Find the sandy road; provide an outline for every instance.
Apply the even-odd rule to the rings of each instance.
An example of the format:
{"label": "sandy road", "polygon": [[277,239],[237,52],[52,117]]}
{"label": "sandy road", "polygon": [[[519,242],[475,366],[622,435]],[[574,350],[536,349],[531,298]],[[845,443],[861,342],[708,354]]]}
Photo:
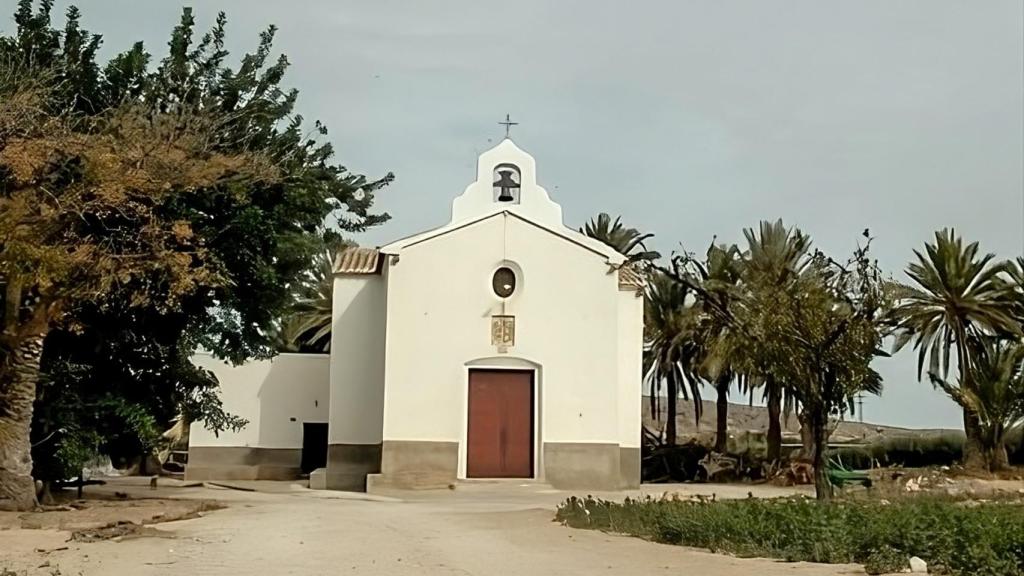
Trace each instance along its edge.
{"label": "sandy road", "polygon": [[[552,522],[553,506],[566,495],[536,487],[486,485],[463,487],[454,492],[402,493],[402,501],[350,499],[336,494],[275,488],[277,493],[254,493],[201,489],[161,490],[162,495],[225,500],[229,508],[195,519],[158,525],[159,531],[167,537],[149,537],[87,544],[65,543],[68,533],[51,530],[0,530],[0,567],[48,576],[58,567],[62,576],[153,575],[195,576],[214,575],[320,575],[353,574],[378,575],[577,575],[612,574],[732,576],[786,576],[864,574],[860,567],[810,565],[739,559],[594,532],[568,529]],[[747,492],[719,486],[718,491],[734,490],[739,497]],[[69,549],[43,553],[36,549],[52,550],[66,545]]]}

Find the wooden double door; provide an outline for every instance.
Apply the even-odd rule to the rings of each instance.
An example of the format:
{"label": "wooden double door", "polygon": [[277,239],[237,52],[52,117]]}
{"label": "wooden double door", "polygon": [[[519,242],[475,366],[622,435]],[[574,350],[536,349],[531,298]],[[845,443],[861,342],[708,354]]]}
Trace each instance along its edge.
{"label": "wooden double door", "polygon": [[474,369],[469,372],[467,450],[466,474],[470,478],[532,478],[534,474],[534,384],[532,371]]}

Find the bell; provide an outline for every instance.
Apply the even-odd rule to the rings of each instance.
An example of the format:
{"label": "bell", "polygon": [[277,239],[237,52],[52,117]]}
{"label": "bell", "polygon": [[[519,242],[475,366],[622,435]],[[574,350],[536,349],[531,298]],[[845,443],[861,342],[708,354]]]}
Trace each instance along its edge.
{"label": "bell", "polygon": [[512,178],[514,172],[511,170],[499,170],[498,173],[500,176],[498,180],[492,184],[496,187],[500,187],[500,193],[498,199],[499,202],[513,202],[515,199],[510,190],[514,188],[519,188],[519,184]]}

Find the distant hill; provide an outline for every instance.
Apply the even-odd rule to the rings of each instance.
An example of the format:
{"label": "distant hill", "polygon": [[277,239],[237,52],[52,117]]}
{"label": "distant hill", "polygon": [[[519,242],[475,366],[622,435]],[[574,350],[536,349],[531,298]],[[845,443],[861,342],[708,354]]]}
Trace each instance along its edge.
{"label": "distant hill", "polygon": [[[855,421],[845,421],[840,423],[832,437],[832,441],[873,441],[883,437],[911,436],[920,437],[962,432],[953,430],[935,429],[912,429],[866,423]],[[680,400],[678,405],[677,426],[677,437],[681,443],[691,439],[710,440],[714,436],[716,425],[716,406],[714,401],[704,401],[702,417],[699,424],[694,420],[694,402]],[[768,425],[768,416],[766,407],[729,403],[729,426],[730,434],[749,432],[766,433]],[[663,398],[660,407],[660,419],[654,420],[650,410],[650,398],[646,396],[643,399],[643,424],[653,431],[660,431],[664,429],[666,414],[666,406]],[[792,414],[788,419],[783,419],[783,434],[786,442],[798,442],[800,425],[796,415]]]}

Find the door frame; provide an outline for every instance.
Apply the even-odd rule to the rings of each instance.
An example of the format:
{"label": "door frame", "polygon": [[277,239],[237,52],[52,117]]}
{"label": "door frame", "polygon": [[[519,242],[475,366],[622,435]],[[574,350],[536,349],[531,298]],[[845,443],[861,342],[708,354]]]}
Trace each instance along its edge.
{"label": "door frame", "polygon": [[[464,366],[464,370],[462,390],[462,427],[458,449],[458,461],[457,480],[485,480],[510,482],[523,481],[535,481],[543,478],[542,470],[541,415],[541,403],[539,378],[540,372],[536,365],[524,361],[521,366],[517,361],[516,365],[502,364],[468,364]],[[468,478],[467,471],[468,463],[469,394],[470,374],[474,371],[495,372],[499,371],[529,373],[531,377],[532,407],[532,457],[532,464],[533,476],[528,478]]]}

